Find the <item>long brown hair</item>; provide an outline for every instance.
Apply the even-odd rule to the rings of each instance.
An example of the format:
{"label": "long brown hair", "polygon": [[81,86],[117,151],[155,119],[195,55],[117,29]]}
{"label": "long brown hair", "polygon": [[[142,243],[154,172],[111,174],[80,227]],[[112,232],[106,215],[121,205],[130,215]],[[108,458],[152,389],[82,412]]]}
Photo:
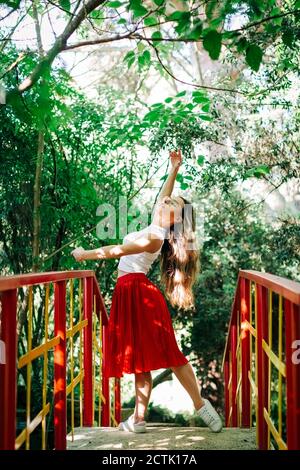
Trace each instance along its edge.
{"label": "long brown hair", "polygon": [[194,309],[194,295],[192,289],[194,283],[197,275],[200,269],[199,252],[195,245],[195,234],[196,226],[194,209],[191,203],[181,196],[180,196],[184,202],[184,206],[181,213],[182,221],[178,223],[174,223],[170,228],[169,237],[165,239],[162,247],[160,260],[161,278],[165,288],[166,296],[173,307],[177,307],[186,310]]}

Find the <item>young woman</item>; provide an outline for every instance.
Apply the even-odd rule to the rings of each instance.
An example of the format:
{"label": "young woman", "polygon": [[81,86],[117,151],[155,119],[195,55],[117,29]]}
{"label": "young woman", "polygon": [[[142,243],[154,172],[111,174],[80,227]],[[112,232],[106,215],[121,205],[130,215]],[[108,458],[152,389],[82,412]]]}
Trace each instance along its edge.
{"label": "young woman", "polygon": [[196,412],[214,433],[222,430],[221,418],[208,400],[202,398],[194,371],[188,360],[180,350],[177,344],[170,314],[164,296],[157,286],[151,282],[147,276],[148,270],[156,258],[161,255],[161,275],[166,288],[166,295],[171,305],[186,309],[193,307],[193,297],[192,288],[198,269],[198,251],[190,243],[194,241],[195,227],[195,215],[191,204],[181,196],[171,197],[177,173],[182,161],[180,149],[178,152],[170,152],[171,169],[159,195],[153,213],[151,225],[142,230],[130,233],[123,238],[123,244],[105,246],[92,250],[85,250],[81,247],[71,251],[77,261],[96,259],[120,258],[118,266],[118,276],[112,299],[107,334],[105,357],[108,358],[104,372],[107,377],[122,377],[124,373],[135,373],[136,404],[134,413],[125,421],[120,423],[119,429],[135,432],[146,432],[145,415],[148,405],[152,388],[151,370],[170,368],[191,397]]}

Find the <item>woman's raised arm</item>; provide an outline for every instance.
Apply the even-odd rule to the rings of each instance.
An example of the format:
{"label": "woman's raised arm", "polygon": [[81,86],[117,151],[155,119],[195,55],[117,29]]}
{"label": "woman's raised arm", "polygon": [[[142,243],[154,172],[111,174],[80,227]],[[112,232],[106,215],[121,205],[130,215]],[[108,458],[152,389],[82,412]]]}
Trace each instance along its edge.
{"label": "woman's raised arm", "polygon": [[175,151],[171,152],[170,151],[171,168],[170,168],[168,176],[164,183],[160,192],[157,198],[157,200],[161,200],[163,197],[168,196],[170,197],[172,193],[174,186],[176,177],[180,166],[182,162],[181,150],[179,148],[178,152]]}

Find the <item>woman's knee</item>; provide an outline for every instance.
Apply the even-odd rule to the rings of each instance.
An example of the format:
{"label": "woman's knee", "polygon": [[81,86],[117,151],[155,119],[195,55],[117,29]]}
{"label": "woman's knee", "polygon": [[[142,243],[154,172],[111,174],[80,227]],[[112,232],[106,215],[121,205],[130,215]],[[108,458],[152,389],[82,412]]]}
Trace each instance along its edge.
{"label": "woman's knee", "polygon": [[146,371],[148,372],[135,373],[135,377],[137,378],[148,377],[152,377],[151,372],[152,371]]}

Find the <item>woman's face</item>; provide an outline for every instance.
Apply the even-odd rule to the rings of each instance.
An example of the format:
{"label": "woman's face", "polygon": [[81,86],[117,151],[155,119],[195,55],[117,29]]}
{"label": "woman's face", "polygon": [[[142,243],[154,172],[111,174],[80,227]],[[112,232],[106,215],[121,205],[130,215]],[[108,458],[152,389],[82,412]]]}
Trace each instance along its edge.
{"label": "woman's face", "polygon": [[157,204],[157,211],[160,223],[166,226],[171,226],[175,222],[177,223],[182,221],[182,210],[184,206],[184,201],[180,196],[174,197],[164,196]]}

